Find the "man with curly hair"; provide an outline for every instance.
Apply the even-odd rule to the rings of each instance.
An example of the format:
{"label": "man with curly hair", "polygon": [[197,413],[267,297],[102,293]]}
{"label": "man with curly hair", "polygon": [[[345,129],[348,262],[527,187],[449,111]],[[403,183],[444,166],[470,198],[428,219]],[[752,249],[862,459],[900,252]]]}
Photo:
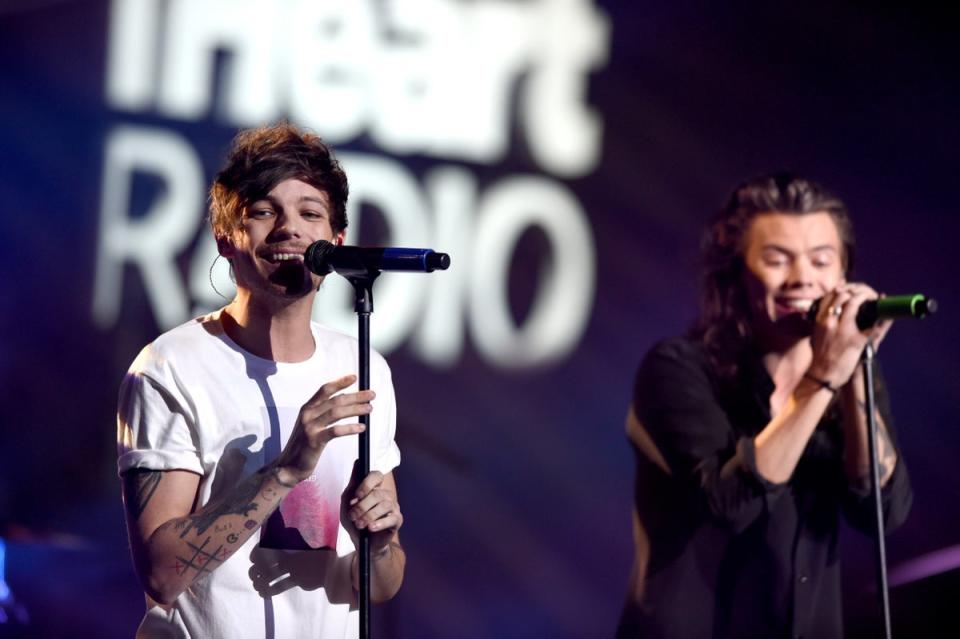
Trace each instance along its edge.
{"label": "man with curly hair", "polygon": [[[870,534],[875,528],[870,490],[862,353],[869,339],[876,348],[890,328],[889,320],[861,332],[855,321],[859,306],[878,295],[870,286],[851,280],[854,242],[850,220],[844,204],[814,182],[783,172],[743,182],[707,228],[703,243],[704,277],[700,319],[688,336],[661,341],[648,352],[639,369],[626,427],[637,462],[634,522],[635,564],[618,637],[668,638],[841,637],[843,632],[838,548],[839,518]],[[890,530],[906,519],[912,495],[906,470],[896,446],[886,392],[878,388],[878,453],[886,525]],[[808,319],[813,303],[821,300],[814,322]]]}

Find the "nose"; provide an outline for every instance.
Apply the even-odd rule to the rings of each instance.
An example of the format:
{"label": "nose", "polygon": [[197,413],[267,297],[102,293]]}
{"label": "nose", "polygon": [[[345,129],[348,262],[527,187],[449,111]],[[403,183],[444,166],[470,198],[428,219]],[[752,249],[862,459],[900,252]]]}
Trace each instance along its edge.
{"label": "nose", "polygon": [[280,210],[277,214],[273,228],[270,234],[272,240],[279,240],[300,237],[301,231],[299,223],[299,217]]}
{"label": "nose", "polygon": [[792,260],[790,270],[788,276],[787,285],[792,288],[800,288],[812,285],[814,278],[814,268],[810,260],[804,256],[800,256]]}

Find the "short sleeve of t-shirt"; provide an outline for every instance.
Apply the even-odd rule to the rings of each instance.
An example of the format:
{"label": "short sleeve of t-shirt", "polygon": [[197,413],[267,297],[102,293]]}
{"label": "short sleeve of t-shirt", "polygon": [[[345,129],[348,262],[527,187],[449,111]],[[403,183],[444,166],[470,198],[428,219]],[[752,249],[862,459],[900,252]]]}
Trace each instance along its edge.
{"label": "short sleeve of t-shirt", "polygon": [[202,474],[203,470],[198,450],[193,417],[185,407],[186,403],[171,380],[172,374],[168,366],[157,362],[148,345],[135,361],[121,385],[118,408],[118,470],[121,475],[130,469],[141,468],[156,470],[186,470]]}

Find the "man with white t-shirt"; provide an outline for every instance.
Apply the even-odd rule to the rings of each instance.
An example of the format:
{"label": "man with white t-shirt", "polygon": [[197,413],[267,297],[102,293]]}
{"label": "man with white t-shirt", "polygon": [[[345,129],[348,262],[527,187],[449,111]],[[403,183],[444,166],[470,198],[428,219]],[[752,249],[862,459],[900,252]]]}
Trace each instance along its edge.
{"label": "man with white t-shirt", "polygon": [[[303,250],[318,239],[342,244],[346,224],[347,179],[319,137],[284,124],[241,132],[211,191],[210,218],[220,254],[229,261],[237,283],[237,297],[223,308],[170,330],[142,350],[121,386],[118,416],[119,467],[135,569],[146,592],[148,609],[137,637],[355,637],[358,623],[356,529],[371,531],[371,600],[390,600],[402,583],[405,560],[397,532],[403,522],[392,472],[401,459],[395,441],[395,405],[389,367],[379,354],[371,358],[371,391],[356,391],[357,340],[310,322],[312,306],[321,279],[303,266]],[[371,473],[364,478],[352,477],[362,425],[354,418],[371,414]]]}

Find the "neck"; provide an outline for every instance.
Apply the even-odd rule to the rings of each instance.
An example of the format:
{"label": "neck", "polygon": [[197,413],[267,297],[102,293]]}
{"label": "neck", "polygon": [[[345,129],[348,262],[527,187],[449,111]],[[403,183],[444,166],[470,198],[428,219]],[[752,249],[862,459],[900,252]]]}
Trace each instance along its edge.
{"label": "neck", "polygon": [[765,349],[761,359],[765,368],[773,381],[775,389],[770,399],[772,414],[777,414],[784,405],[809,367],[813,357],[812,348],[809,338],[803,338],[788,344],[782,344],[777,348]]}
{"label": "neck", "polygon": [[280,362],[300,362],[309,359],[315,351],[315,345],[310,323],[314,294],[291,300],[264,300],[254,296],[247,290],[239,288],[235,299],[225,307],[221,317],[224,329],[233,341],[249,352],[259,357]]}

